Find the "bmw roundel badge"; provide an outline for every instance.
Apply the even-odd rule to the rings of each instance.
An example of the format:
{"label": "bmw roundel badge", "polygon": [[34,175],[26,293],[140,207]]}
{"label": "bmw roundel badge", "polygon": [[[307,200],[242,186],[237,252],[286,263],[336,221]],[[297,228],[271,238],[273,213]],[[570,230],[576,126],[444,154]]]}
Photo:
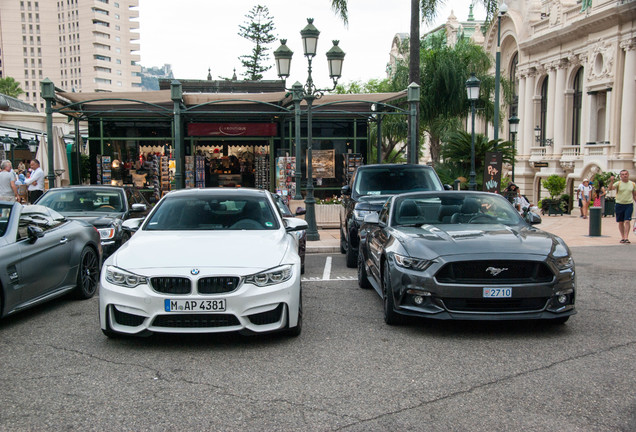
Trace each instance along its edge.
{"label": "bmw roundel badge", "polygon": [[200,273],[199,269],[195,269],[197,268],[193,269],[192,268],[191,273],[193,275],[198,275]]}

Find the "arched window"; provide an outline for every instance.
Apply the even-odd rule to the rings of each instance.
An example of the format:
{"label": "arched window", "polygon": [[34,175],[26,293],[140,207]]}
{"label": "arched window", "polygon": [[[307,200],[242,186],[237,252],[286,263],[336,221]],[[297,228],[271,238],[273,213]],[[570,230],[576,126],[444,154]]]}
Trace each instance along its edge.
{"label": "arched window", "polygon": [[583,67],[580,67],[576,73],[573,85],[574,93],[573,98],[572,121],[572,140],[571,145],[575,146],[579,146],[581,142],[581,123],[582,99]]}
{"label": "arched window", "polygon": [[549,78],[546,76],[542,84],[541,89],[541,94],[540,117],[540,127],[541,131],[540,138],[540,145],[545,147],[546,139],[546,131],[547,117],[548,95],[548,84]]}
{"label": "arched window", "polygon": [[519,88],[519,80],[517,77],[518,53],[515,53],[511,61],[510,66],[510,70],[509,81],[513,84],[512,91],[512,101],[509,108],[509,118],[513,116],[518,116],[518,106],[519,100],[518,101]]}

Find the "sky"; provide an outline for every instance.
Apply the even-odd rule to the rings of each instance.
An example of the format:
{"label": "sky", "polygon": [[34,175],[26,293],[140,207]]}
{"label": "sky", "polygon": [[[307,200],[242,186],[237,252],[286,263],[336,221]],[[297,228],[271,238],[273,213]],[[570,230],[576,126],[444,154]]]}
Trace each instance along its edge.
{"label": "sky", "polygon": [[[206,79],[210,68],[213,79],[231,78],[234,68],[240,80],[244,71],[238,56],[250,54],[254,44],[238,35],[240,26],[248,22],[246,16],[255,5],[267,6],[274,23],[276,39],[287,39],[287,46],[294,52],[288,86],[297,81],[304,84],[307,78],[307,61],[303,55],[300,31],[307,23],[307,18],[314,18],[314,24],[320,32],[317,54],[313,61],[312,77],[316,86],[322,88],[331,87],[325,53],[332,47],[332,40],[340,40],[339,46],[346,53],[341,83],[385,78],[392,40],[396,33],[408,33],[410,26],[410,0],[349,0],[349,25],[345,26],[340,17],[333,12],[330,0],[179,0],[139,0],[140,64],[147,67],[171,64],[176,79]],[[471,0],[451,0],[438,12],[436,21],[431,25],[421,23],[421,33],[445,23],[452,10],[460,22],[467,19]],[[269,46],[271,69],[264,73],[264,79],[277,80],[273,54],[280,44],[278,40]],[[474,8],[475,19],[484,19],[485,11],[480,4]]]}

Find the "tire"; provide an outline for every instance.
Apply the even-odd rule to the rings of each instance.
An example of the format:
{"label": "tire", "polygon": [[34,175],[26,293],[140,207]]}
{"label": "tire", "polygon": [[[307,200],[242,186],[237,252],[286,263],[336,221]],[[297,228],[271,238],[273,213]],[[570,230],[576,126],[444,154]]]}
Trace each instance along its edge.
{"label": "tire", "polygon": [[342,229],[340,229],[340,253],[342,254],[346,254],[347,249],[346,246],[346,240],[343,236],[342,231]]}
{"label": "tire", "polygon": [[549,322],[552,324],[558,325],[562,325],[566,323],[570,317],[568,316],[564,316],[566,317],[561,317],[553,319],[552,318]]}
{"label": "tire", "polygon": [[358,284],[360,288],[366,289],[370,289],[371,285],[368,279],[367,271],[366,270],[363,255],[359,250],[358,257]]}
{"label": "tire", "polygon": [[131,237],[129,233],[125,232],[123,233],[122,234],[122,239],[121,237],[120,247],[126,243]]}
{"label": "tire", "polygon": [[97,290],[99,278],[99,260],[96,252],[91,247],[87,246],[82,250],[80,257],[77,279],[77,284],[74,293],[75,297],[79,299],[88,299],[93,297]]}
{"label": "tire", "polygon": [[357,251],[353,250],[353,248],[351,244],[350,237],[347,241],[346,256],[346,266],[349,268],[355,268],[357,265],[358,254]]}
{"label": "tire", "polygon": [[[297,337],[301,334],[302,330],[302,290],[301,290],[299,298],[299,303],[298,316],[297,325],[293,327],[289,327],[286,331],[286,335],[293,337]],[[289,322],[289,318],[288,316],[288,320]]]}
{"label": "tire", "polygon": [[395,306],[391,285],[391,279],[388,261],[384,262],[382,277],[383,306],[384,310],[384,320],[387,325],[398,325],[403,323],[403,317],[395,312]]}

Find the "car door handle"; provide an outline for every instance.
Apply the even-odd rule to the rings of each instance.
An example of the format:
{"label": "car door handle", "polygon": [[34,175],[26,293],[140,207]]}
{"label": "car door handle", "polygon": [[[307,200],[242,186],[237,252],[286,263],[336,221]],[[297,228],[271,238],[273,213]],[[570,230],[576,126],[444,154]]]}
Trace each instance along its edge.
{"label": "car door handle", "polygon": [[59,243],[62,244],[66,244],[68,242],[68,238],[66,237],[62,237],[64,238],[61,238]]}

